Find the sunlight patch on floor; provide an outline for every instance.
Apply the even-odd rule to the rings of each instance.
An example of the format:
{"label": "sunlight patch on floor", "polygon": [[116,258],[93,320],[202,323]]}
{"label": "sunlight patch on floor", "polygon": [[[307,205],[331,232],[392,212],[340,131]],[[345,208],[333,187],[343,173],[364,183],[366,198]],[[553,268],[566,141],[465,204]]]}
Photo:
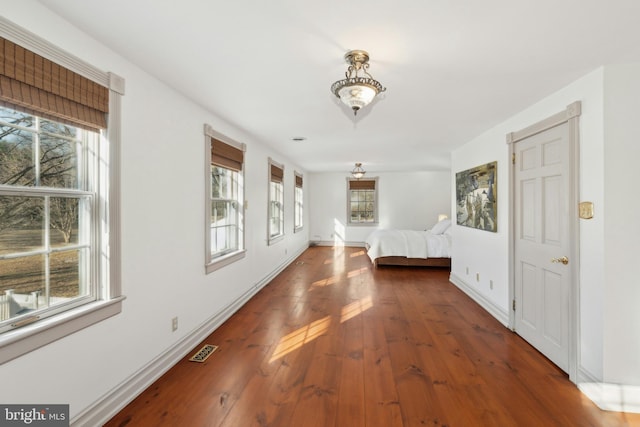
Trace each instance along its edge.
{"label": "sunlight patch on floor", "polygon": [[309,287],[309,291],[311,291],[324,287],[332,285],[338,282],[339,280],[339,276],[331,276],[331,277],[324,279],[319,280],[312,283],[310,289]]}
{"label": "sunlight patch on floor", "polygon": [[354,317],[361,314],[365,311],[373,307],[373,304],[371,296],[366,297],[354,302],[347,305],[342,308],[341,315],[340,324]]}
{"label": "sunlight patch on floor", "polygon": [[368,271],[368,268],[364,267],[362,268],[350,271],[347,273],[347,277],[350,278],[356,277]]}
{"label": "sunlight patch on floor", "polygon": [[305,344],[314,340],[326,332],[331,324],[331,316],[327,316],[300,328],[285,336],[281,339],[272,356],[268,363],[270,363],[300,348]]}
{"label": "sunlight patch on floor", "polygon": [[354,252],[349,255],[351,258],[355,258],[356,257],[365,255],[365,251],[363,250],[355,252]]}
{"label": "sunlight patch on floor", "polygon": [[[330,326],[332,321],[332,316],[328,316],[310,323],[300,328],[281,338],[270,359],[269,363],[273,362],[300,348],[304,345],[312,341],[326,333]],[[341,311],[340,324],[359,315],[373,307],[372,296],[368,296],[344,306]]]}
{"label": "sunlight patch on floor", "polygon": [[344,272],[345,268],[344,258],[345,252],[345,248],[343,247],[333,246],[333,274],[338,275]]}

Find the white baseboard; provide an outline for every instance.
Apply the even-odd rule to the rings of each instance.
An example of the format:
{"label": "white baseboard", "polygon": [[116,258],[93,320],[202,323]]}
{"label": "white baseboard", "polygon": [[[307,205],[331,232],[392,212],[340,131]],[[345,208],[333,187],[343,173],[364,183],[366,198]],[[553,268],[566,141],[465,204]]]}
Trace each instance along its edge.
{"label": "white baseboard", "polygon": [[578,383],[579,390],[584,394],[600,408],[603,410],[621,412],[640,413],[640,386],[595,382]]}
{"label": "white baseboard", "polygon": [[599,409],[620,412],[627,412],[640,413],[640,386],[620,384],[604,383],[596,376],[581,366],[578,370],[578,379],[576,383],[579,390],[599,407]]}
{"label": "white baseboard", "polygon": [[336,246],[349,247],[365,247],[365,242],[348,241],[342,242],[338,242],[331,240],[321,240],[319,241],[311,241],[309,246],[327,246],[332,247]]}
{"label": "white baseboard", "polygon": [[468,284],[453,272],[450,275],[449,280],[477,303],[506,327],[509,328],[509,313],[485,297]]}
{"label": "white baseboard", "polygon": [[304,247],[297,253],[293,255],[219,312],[211,317],[165,352],[158,356],[101,398],[95,403],[80,413],[71,420],[70,425],[76,427],[86,426],[91,427],[102,425],[114,416],[143,391],[159,378],[186,355],[198,344],[220,326],[285,268],[308,248]]}

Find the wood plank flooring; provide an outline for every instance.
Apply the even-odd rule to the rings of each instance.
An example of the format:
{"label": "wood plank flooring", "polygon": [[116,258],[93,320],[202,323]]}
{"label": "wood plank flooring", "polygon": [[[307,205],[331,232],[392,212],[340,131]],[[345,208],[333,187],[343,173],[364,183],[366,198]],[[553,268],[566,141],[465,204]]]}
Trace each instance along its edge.
{"label": "wood plank flooring", "polygon": [[[497,426],[640,426],[640,415],[601,411],[570,382],[565,374],[520,338],[499,323],[448,281],[448,270],[398,267],[373,268],[362,248],[311,247],[192,352],[120,412],[106,426],[204,426],[219,427],[258,426],[291,427]],[[205,343],[220,346],[203,364],[186,360]]]}

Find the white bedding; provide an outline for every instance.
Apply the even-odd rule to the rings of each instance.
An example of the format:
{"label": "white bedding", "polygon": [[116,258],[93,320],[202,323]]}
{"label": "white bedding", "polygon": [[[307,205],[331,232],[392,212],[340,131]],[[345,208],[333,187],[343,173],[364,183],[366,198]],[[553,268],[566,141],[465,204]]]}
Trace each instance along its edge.
{"label": "white bedding", "polygon": [[403,230],[392,230],[377,230],[371,233],[366,239],[367,253],[371,260],[375,261],[376,258],[388,256],[401,256],[409,258],[450,258],[451,239],[449,234],[433,234],[429,231]]}

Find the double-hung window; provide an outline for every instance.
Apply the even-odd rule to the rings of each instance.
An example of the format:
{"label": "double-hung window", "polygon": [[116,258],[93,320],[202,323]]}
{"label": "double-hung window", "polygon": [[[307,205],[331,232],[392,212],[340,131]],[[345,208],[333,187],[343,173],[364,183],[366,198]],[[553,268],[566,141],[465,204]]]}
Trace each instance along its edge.
{"label": "double-hung window", "polygon": [[[120,102],[125,83],[121,78],[95,69],[6,21],[0,21],[0,363],[11,359],[117,313],[121,310],[119,255],[119,213],[116,207],[119,196],[118,170]],[[35,52],[47,45],[48,59]]]}
{"label": "double-hung window", "polygon": [[206,271],[210,272],[243,257],[245,253],[244,246],[244,154],[246,146],[217,133],[209,126],[205,124],[206,150],[207,190],[206,219],[207,234],[206,245]]}
{"label": "double-hung window", "polygon": [[348,224],[353,225],[365,225],[378,223],[378,206],[377,178],[369,179],[355,179],[347,178],[347,211]]}
{"label": "double-hung window", "polygon": [[295,179],[294,196],[294,232],[302,230],[303,226],[304,204],[303,181],[303,175],[297,172],[294,172]]}
{"label": "double-hung window", "polygon": [[96,210],[96,194],[91,176],[95,171],[96,158],[90,147],[96,147],[99,136],[95,133],[0,106],[0,269],[0,290],[5,294],[0,297],[0,314],[1,330],[10,330],[19,319],[29,320],[37,316],[41,317],[57,308],[62,309],[81,304],[87,299],[95,299],[97,292],[96,282],[92,276],[91,251],[95,246],[93,217]]}
{"label": "double-hung window", "polygon": [[269,158],[269,177],[268,200],[268,243],[272,244],[284,237],[284,187],[283,183],[284,171],[284,165],[280,164]]}

